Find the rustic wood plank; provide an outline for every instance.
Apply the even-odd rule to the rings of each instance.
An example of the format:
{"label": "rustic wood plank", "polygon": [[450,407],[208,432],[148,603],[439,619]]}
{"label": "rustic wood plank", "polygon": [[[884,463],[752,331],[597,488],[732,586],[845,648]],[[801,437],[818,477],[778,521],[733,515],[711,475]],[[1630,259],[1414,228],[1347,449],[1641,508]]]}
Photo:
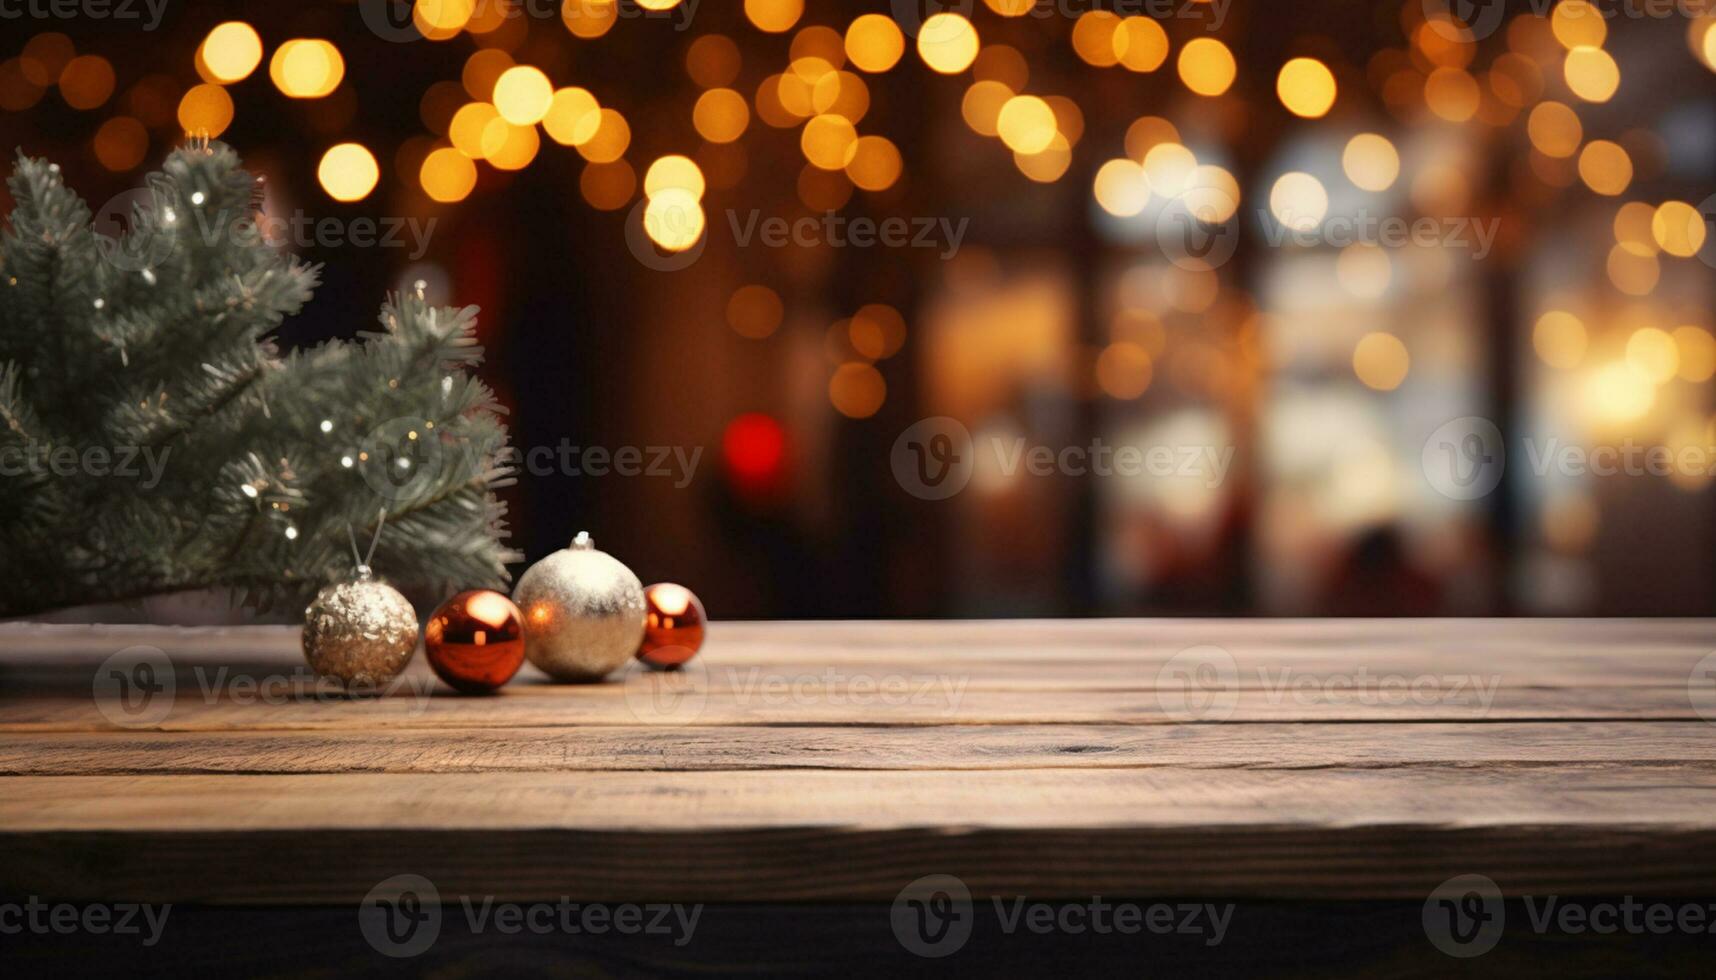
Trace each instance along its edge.
{"label": "rustic wood plank", "polygon": [[[1339,625],[1292,623],[1263,626],[1243,621],[1095,621],[1005,624],[921,623],[718,624],[701,662],[734,670],[759,667],[788,674],[826,669],[922,670],[927,662],[982,683],[1022,680],[1041,686],[1128,686],[1151,682],[1170,659],[1187,647],[1216,645],[1233,657],[1241,686],[1258,684],[1260,671],[1336,672],[1364,666],[1374,673],[1463,673],[1489,677],[1503,661],[1509,683],[1636,685],[1683,683],[1696,663],[1716,649],[1716,628],[1706,621],[1478,621],[1483,624],[1388,620]],[[241,673],[274,671],[301,665],[296,630],[286,627],[174,630],[146,627],[77,627],[0,624],[0,684],[16,691],[70,684],[82,687],[107,655],[134,645],[154,646],[189,665],[219,664]]]}
{"label": "rustic wood plank", "polygon": [[460,730],[454,738],[437,730],[264,732],[114,732],[0,736],[0,775],[250,774],[731,770],[810,769],[869,770],[978,770],[1184,767],[1266,769],[1544,766],[1570,763],[1716,766],[1716,729],[1703,722],[1622,722],[1598,723],[1451,724],[1429,723],[1353,725],[1324,723],[1172,726],[975,726],[908,728],[870,727],[738,727],[716,730],[651,727],[544,729],[477,728]]}
{"label": "rustic wood plank", "polygon": [[[1691,621],[1159,621],[884,624],[719,624],[696,672],[675,679],[634,672],[600,686],[556,686],[527,675],[496,698],[457,698],[432,683],[420,658],[394,697],[318,697],[288,628],[192,631],[0,626],[0,785],[0,892],[250,902],[352,902],[383,876],[410,869],[470,892],[599,900],[889,900],[904,883],[930,871],[954,871],[980,893],[1419,897],[1449,875],[1479,870],[1510,888],[1579,892],[1704,894],[1716,883],[1715,693],[1693,672],[1716,646],[1716,623]],[[168,651],[176,689],[166,716],[132,728],[92,694],[91,680],[109,653],[139,642]],[[1162,668],[1185,648],[1215,644],[1233,659],[1213,688]]]}
{"label": "rustic wood plank", "polygon": [[1452,874],[1480,870],[1508,889],[1561,893],[1707,894],[1716,886],[1716,771],[1679,765],[1565,766],[1520,769],[1258,770],[1163,769],[981,772],[628,772],[258,776],[10,777],[0,779],[0,892],[186,900],[353,903],[383,877],[406,870],[426,875],[448,889],[538,898],[566,895],[582,900],[760,901],[794,899],[884,900],[929,870],[960,874],[977,894],[1151,894],[1261,896],[1420,896]]}
{"label": "rustic wood plank", "polygon": [[[1699,721],[1716,701],[1709,691],[1693,696],[1684,688],[1497,688],[1491,697],[1471,690],[1428,702],[1360,692],[1231,692],[1231,712],[1216,705],[1204,710],[1168,691],[1016,691],[956,690],[957,679],[928,677],[893,700],[877,694],[810,688],[784,695],[691,690],[663,695],[617,682],[591,686],[521,685],[495,697],[469,698],[426,693],[375,698],[327,698],[274,702],[224,695],[206,703],[196,696],[177,697],[166,716],[136,729],[166,731],[287,731],[432,728],[447,731],[466,728],[661,725],[675,727],[761,725],[862,726],[1127,724],[1331,722],[1622,720]],[[132,726],[103,712],[93,697],[16,698],[0,705],[0,733],[110,731]]]}

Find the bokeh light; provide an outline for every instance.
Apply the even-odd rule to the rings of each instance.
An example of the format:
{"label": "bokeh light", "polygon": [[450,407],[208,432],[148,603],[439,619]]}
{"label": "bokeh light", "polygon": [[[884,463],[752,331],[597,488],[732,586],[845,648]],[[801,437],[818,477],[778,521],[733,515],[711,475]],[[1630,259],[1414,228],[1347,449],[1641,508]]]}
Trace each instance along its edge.
{"label": "bokeh light", "polygon": [[358,143],[342,143],[332,147],[323,154],[317,170],[318,180],[324,191],[336,201],[353,202],[364,198],[376,187],[380,174],[376,159],[368,149]]}
{"label": "bokeh light", "polygon": [[1056,134],[1056,121],[1053,111],[1045,100],[1034,96],[1023,95],[1011,98],[1001,107],[996,123],[996,130],[1003,143],[1018,153],[1033,154],[1048,148]]}
{"label": "bokeh light", "polygon": [[600,104],[588,90],[573,86],[555,91],[542,121],[542,128],[554,141],[563,145],[580,146],[595,136],[601,123]]}
{"label": "bokeh light", "polygon": [[1393,144],[1386,137],[1372,133],[1362,133],[1352,137],[1347,143],[1342,153],[1342,167],[1349,180],[1360,189],[1375,192],[1385,191],[1393,185],[1399,174],[1400,164],[1399,155]]}
{"label": "bokeh light", "polygon": [[442,147],[431,151],[425,158],[419,170],[419,180],[426,194],[436,202],[451,203],[462,200],[470,194],[477,182],[477,171],[474,163],[456,148]]}
{"label": "bokeh light", "polygon": [[888,16],[873,13],[859,16],[849,25],[844,40],[844,52],[854,66],[863,71],[874,73],[885,72],[894,66],[903,55],[905,46],[904,36],[895,22]]}
{"label": "bokeh light", "polygon": [[531,66],[520,65],[509,68],[500,75],[493,86],[493,103],[501,117],[516,126],[529,126],[541,121],[549,111],[555,93],[551,82],[541,70]]}
{"label": "bokeh light", "polygon": [[323,98],[332,93],[343,79],[345,70],[343,57],[332,43],[319,39],[292,39],[283,43],[275,52],[270,61],[270,76],[277,89],[289,97],[304,99]]}
{"label": "bokeh light", "polygon": [[750,116],[747,103],[743,95],[734,90],[725,88],[712,88],[700,95],[693,109],[693,124],[699,135],[713,143],[729,143],[739,138],[747,128]]}
{"label": "bokeh light", "polygon": [[1532,337],[1534,349],[1543,362],[1551,367],[1563,370],[1572,370],[1580,365],[1587,347],[1587,334],[1583,323],[1579,318],[1566,311],[1552,310],[1541,315],[1534,325]]}
{"label": "bokeh light", "polygon": [[967,19],[958,13],[936,13],[926,19],[920,27],[917,39],[917,50],[924,63],[934,71],[944,74],[957,74],[970,66],[978,54],[979,42],[977,31]]}
{"label": "bokeh light", "polygon": [[1319,118],[1325,115],[1334,104],[1337,88],[1334,76],[1322,62],[1312,58],[1298,57],[1285,62],[1279,73],[1276,85],[1277,94],[1283,105],[1293,114],[1307,118]]}
{"label": "bokeh light", "polygon": [[1389,333],[1377,331],[1365,334],[1355,346],[1352,358],[1353,369],[1359,380],[1369,388],[1379,391],[1391,391],[1399,387],[1407,376],[1410,368],[1410,356],[1404,343],[1397,337]]}
{"label": "bokeh light", "polygon": [[1269,198],[1269,210],[1281,224],[1297,232],[1308,232],[1318,228],[1326,215],[1329,202],[1326,190],[1318,179],[1307,173],[1294,171],[1283,174],[1272,185]]}
{"label": "bokeh light", "polygon": [[232,121],[234,109],[230,95],[220,86],[206,83],[193,87],[186,91],[179,103],[177,114],[178,123],[184,132],[191,135],[201,135],[213,138],[225,131]]}
{"label": "bokeh light", "polygon": [[202,43],[197,53],[198,64],[206,70],[205,81],[231,85],[249,76],[260,64],[263,52],[261,39],[253,27],[241,21],[230,21],[219,24],[211,30]]}
{"label": "bokeh light", "polygon": [[769,33],[781,33],[791,29],[803,14],[803,0],[745,0],[744,9],[746,16],[757,29]]}
{"label": "bokeh light", "polygon": [[773,334],[781,325],[784,315],[784,306],[778,293],[766,285],[750,284],[737,288],[729,298],[726,308],[726,319],[729,326],[739,335],[751,339],[763,339]]}
{"label": "bokeh light", "polygon": [[1213,38],[1201,37],[1189,41],[1180,51],[1177,66],[1181,80],[1192,92],[1204,96],[1217,96],[1227,91],[1236,77],[1237,65],[1231,50],[1220,41]]}

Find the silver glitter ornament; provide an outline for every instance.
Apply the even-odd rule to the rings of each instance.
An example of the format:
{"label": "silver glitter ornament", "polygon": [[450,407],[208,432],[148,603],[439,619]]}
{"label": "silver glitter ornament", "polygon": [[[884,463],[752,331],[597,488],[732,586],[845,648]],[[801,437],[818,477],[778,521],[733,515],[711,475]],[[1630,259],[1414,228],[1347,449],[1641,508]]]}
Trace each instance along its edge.
{"label": "silver glitter ornament", "polygon": [[312,670],[321,676],[337,680],[351,690],[379,689],[397,677],[414,655],[418,637],[418,621],[411,603],[393,587],[371,577],[368,567],[360,565],[358,578],[322,588],[307,608],[302,637],[303,652]]}
{"label": "silver glitter ornament", "polygon": [[528,569],[520,578],[512,599],[524,614],[526,659],[556,679],[571,681],[592,681],[600,679],[632,658],[643,636],[645,603],[641,582],[627,566],[596,548],[588,533],[579,532],[570,547],[551,554]]}

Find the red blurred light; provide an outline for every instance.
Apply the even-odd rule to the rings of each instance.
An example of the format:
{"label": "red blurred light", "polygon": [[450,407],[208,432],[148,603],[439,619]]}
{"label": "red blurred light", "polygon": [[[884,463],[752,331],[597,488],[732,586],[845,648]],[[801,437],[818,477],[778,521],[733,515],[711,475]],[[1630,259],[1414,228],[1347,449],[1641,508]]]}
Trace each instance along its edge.
{"label": "red blurred light", "polygon": [[759,493],[775,489],[783,480],[785,455],[785,433],[779,422],[764,413],[749,413],[733,419],[726,428],[722,442],[723,457],[729,478],[737,491]]}

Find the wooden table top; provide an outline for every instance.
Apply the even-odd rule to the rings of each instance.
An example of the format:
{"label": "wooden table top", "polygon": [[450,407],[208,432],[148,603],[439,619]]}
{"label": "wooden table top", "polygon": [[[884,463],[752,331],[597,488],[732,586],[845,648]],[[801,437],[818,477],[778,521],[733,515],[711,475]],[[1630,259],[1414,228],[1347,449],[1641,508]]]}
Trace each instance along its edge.
{"label": "wooden table top", "polygon": [[602,685],[554,685],[529,668],[496,697],[460,697],[436,683],[420,655],[388,696],[349,700],[319,686],[303,667],[295,630],[0,625],[0,892],[151,901],[355,903],[383,877],[419,872],[452,891],[587,901],[888,901],[923,874],[957,874],[975,894],[1420,898],[1453,874],[1484,873],[1508,892],[1710,894],[1716,876],[1716,620],[1128,621],[917,623],[716,623],[695,668],[675,677],[628,669]]}

